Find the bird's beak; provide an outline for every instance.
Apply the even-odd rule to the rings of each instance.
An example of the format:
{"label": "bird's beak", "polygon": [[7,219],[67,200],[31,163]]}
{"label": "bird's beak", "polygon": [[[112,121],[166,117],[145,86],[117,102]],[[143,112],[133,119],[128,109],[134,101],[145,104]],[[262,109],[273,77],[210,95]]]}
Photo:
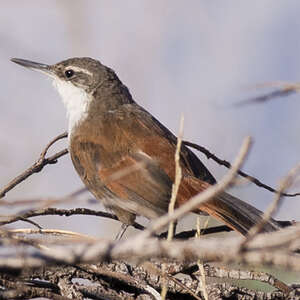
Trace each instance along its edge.
{"label": "bird's beak", "polygon": [[11,61],[24,67],[37,71],[41,72],[51,77],[55,76],[54,75],[54,73],[50,66],[45,64],[34,62],[27,60],[16,58],[12,58]]}

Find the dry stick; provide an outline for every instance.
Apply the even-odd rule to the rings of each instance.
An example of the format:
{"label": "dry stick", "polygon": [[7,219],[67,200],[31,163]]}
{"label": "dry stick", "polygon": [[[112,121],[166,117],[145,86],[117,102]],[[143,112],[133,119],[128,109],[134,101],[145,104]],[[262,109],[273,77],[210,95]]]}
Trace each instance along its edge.
{"label": "dry stick", "polygon": [[[24,213],[20,215],[15,215],[6,217],[3,221],[3,217],[0,217],[0,226],[3,225],[12,223],[18,221],[30,221],[27,218],[39,216],[50,215],[66,216],[79,215],[87,215],[98,216],[115,220],[118,220],[116,216],[110,213],[99,211],[95,211],[90,209],[84,208],[65,209],[51,208],[42,208],[44,209],[31,210]],[[142,230],[146,229],[141,225],[135,222],[132,226],[137,229]]]}
{"label": "dry stick", "polygon": [[[182,114],[180,121],[180,125],[179,132],[177,140],[177,144],[175,154],[174,161],[175,159],[175,178],[174,182],[172,186],[172,192],[170,201],[168,209],[168,213],[170,214],[174,212],[175,205],[178,192],[180,184],[182,177],[182,171],[180,165],[180,154],[182,141],[184,118]],[[174,223],[172,220],[169,224],[168,232],[167,241],[171,241],[173,239],[174,231]],[[167,284],[162,281],[162,285],[161,296],[162,300],[165,300],[167,293],[168,289]],[[162,266],[162,274],[166,274],[166,266],[164,263]]]}
{"label": "dry stick", "polygon": [[[210,277],[219,278],[224,278],[238,280],[255,280],[261,282],[266,283],[280,290],[284,293],[287,294],[293,289],[287,285],[283,282],[276,278],[272,275],[264,272],[249,271],[241,270],[237,270],[231,269],[229,270],[225,268],[220,268],[213,266],[209,265],[205,265],[205,272],[206,276]],[[198,272],[201,274],[199,276],[203,275],[199,271],[197,272],[193,273],[193,275],[197,275]]]}
{"label": "dry stick", "polygon": [[69,133],[65,132],[59,135],[49,142],[45,148],[42,152],[40,156],[39,160],[42,161],[44,160],[47,153],[50,147],[56,142],[64,138],[67,138],[68,134]]}
{"label": "dry stick", "polygon": [[[50,202],[51,204],[65,202],[70,199],[72,200],[73,198],[77,197],[83,193],[87,191],[88,191],[87,187],[83,187],[67,195],[62,198],[55,199],[53,198],[38,198],[34,199],[18,200],[12,200],[6,201],[2,199],[1,201],[0,199],[0,205],[5,206],[15,207],[16,206],[23,206],[31,204],[37,204],[35,203],[41,204],[42,201],[46,202],[46,200]],[[42,205],[45,206],[45,204]],[[1,214],[0,216],[1,218]]]}
{"label": "dry stick", "polygon": [[[41,230],[42,227],[34,221],[27,219],[32,217],[52,215],[59,216],[67,216],[65,217],[80,215],[86,215],[95,216],[112,219],[113,220],[118,220],[118,218],[113,214],[102,211],[97,211],[86,208],[62,209],[50,207],[51,208],[45,208],[25,211],[23,214],[17,214],[9,216],[0,216],[0,226],[13,223],[19,221],[29,222]],[[216,226],[207,228],[201,228],[201,235],[213,234],[218,233],[225,232],[229,232],[233,230],[225,225]],[[196,230],[190,230],[181,232],[175,235],[174,238],[179,239],[187,239],[195,236]],[[142,230],[146,228],[135,221],[132,225],[135,229]],[[157,237],[166,239],[168,232],[163,232]],[[293,224],[293,222],[284,221],[283,223],[289,223],[289,226]]]}
{"label": "dry stick", "polygon": [[[111,247],[106,248],[109,252],[108,257],[112,259],[129,259],[134,257],[143,260],[158,257],[167,257],[171,259],[176,259],[182,261],[192,261],[198,259],[209,261],[221,261],[227,263],[242,263],[246,265],[267,265],[287,268],[298,271],[300,270],[300,256],[289,251],[288,247],[295,239],[299,239],[300,235],[300,225],[295,226],[272,233],[258,235],[251,241],[246,253],[239,257],[237,250],[243,237],[235,237],[223,239],[217,238],[204,240],[206,241],[193,240],[182,242],[169,242],[152,239],[138,240],[133,238],[128,241],[123,242]],[[95,249],[101,250],[97,247],[88,252],[86,259],[95,257]]]}
{"label": "dry stick", "polygon": [[24,249],[25,247],[23,246],[29,246],[38,247],[38,243],[36,239],[32,239],[25,237],[16,235],[13,233],[6,231],[0,231],[1,245],[1,247],[9,247],[13,246],[16,250],[17,248],[17,246],[22,246]]}
{"label": "dry stick", "polygon": [[35,173],[37,173],[41,171],[45,166],[49,164],[53,164],[57,163],[57,159],[67,154],[69,149],[65,149],[47,158],[45,157],[50,147],[57,141],[66,137],[67,137],[67,133],[65,132],[56,137],[51,141],[50,141],[42,152],[38,160],[30,167],[22,173],[16,177],[0,190],[0,199],[4,197],[6,193],[22,182],[30,176]]}
{"label": "dry stick", "polygon": [[275,98],[279,98],[287,96],[291,94],[298,93],[299,93],[300,89],[300,83],[277,82],[276,82],[266,82],[268,83],[259,84],[255,86],[256,88],[271,87],[279,87],[279,89],[262,95],[245,100],[237,102],[234,106],[242,106],[255,103],[262,103],[266,102]]}
{"label": "dry stick", "polygon": [[[231,163],[225,160],[222,160],[210,152],[210,151],[203,147],[194,143],[192,143],[187,141],[183,141],[183,144],[187,146],[191,147],[201,152],[206,155],[207,159],[211,159],[218,163],[218,164],[226,167],[227,168],[231,168]],[[238,174],[243,177],[250,181],[256,185],[274,193],[277,193],[276,189],[273,188],[261,182],[261,181],[254,177],[238,169],[237,174]],[[296,192],[298,193],[284,193],[281,195],[288,197],[292,197],[299,196],[300,192]]]}
{"label": "dry stick", "polygon": [[290,171],[280,184],[277,194],[275,196],[274,200],[263,215],[261,221],[251,228],[249,232],[247,233],[246,238],[241,244],[240,249],[240,251],[244,251],[246,247],[247,244],[259,233],[260,233],[263,228],[268,222],[276,211],[281,203],[283,192],[285,190],[291,186],[293,182],[294,175],[299,171],[300,167],[300,163]]}
{"label": "dry stick", "polygon": [[[174,182],[172,186],[172,192],[170,201],[168,211],[169,214],[174,212],[175,205],[178,192],[182,177],[182,172],[180,164],[180,153],[182,141],[184,118],[185,117],[181,116],[179,134],[178,134],[176,150],[174,160],[175,158],[175,178]],[[174,222],[170,222],[169,226],[167,239],[168,241],[172,240],[174,232]]]}
{"label": "dry stick", "polygon": [[[210,264],[205,264],[204,266],[205,276],[213,278],[217,278],[239,280],[253,280],[268,284],[280,290],[284,293],[288,293],[292,288],[272,275],[268,273],[264,272],[250,271],[246,270],[234,269],[229,269],[225,267],[217,267]],[[176,271],[172,272],[172,276],[180,273],[200,277],[202,276],[202,272],[199,270],[198,266],[193,263],[185,267],[184,264],[177,264],[176,267],[177,267]]]}
{"label": "dry stick", "polygon": [[36,230],[38,229],[23,228],[25,229],[17,229],[7,230],[8,233],[13,234],[46,234],[53,235],[66,236],[74,238],[79,238],[83,240],[92,241],[97,241],[98,239],[88,235],[83,234],[76,232],[66,230],[54,229],[42,229]]}
{"label": "dry stick", "polygon": [[[31,224],[39,229],[42,229],[42,225],[41,227],[38,223],[31,220],[29,220],[25,218],[20,217],[19,220],[24,221],[22,222],[26,222],[30,224]],[[1,224],[1,220],[0,222]]]}
{"label": "dry stick", "polygon": [[[200,272],[200,280],[201,286],[200,288],[202,291],[204,299],[206,300],[210,299],[208,297],[206,281],[206,278],[204,270],[204,266],[201,260],[199,259],[197,262],[198,268]],[[200,222],[200,218],[198,215],[197,220],[197,227],[196,225],[197,230],[196,234],[196,238],[200,238],[201,236],[201,229]],[[204,222],[204,227],[205,229],[208,225],[209,218],[207,218],[205,224]]]}
{"label": "dry stick", "polygon": [[263,103],[275,98],[279,98],[293,94],[297,92],[295,89],[291,88],[285,88],[287,89],[276,90],[269,93],[264,94],[257,97],[252,98],[241,101],[235,104],[235,106],[243,106],[255,103]]}

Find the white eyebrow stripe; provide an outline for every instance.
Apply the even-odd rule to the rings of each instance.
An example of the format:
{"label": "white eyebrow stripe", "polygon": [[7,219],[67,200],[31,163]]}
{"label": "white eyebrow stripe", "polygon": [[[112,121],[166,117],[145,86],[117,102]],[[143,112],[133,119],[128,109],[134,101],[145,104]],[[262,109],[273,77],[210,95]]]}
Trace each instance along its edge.
{"label": "white eyebrow stripe", "polygon": [[85,69],[75,66],[68,66],[66,69],[66,71],[71,69],[76,72],[81,72],[89,75],[92,76],[92,73]]}

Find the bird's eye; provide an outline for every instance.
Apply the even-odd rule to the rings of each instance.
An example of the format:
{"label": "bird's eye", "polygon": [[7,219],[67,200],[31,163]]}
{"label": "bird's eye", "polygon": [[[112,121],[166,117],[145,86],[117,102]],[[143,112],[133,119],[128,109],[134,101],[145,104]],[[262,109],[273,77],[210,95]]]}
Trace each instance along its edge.
{"label": "bird's eye", "polygon": [[65,75],[67,78],[71,78],[74,74],[74,71],[71,69],[65,71]]}

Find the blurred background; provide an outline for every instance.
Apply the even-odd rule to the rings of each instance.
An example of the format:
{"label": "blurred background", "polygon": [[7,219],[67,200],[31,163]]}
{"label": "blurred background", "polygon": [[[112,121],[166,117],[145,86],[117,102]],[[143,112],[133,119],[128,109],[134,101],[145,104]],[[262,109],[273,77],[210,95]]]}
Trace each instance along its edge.
{"label": "blurred background", "polygon": [[[2,1],[0,5],[0,75],[1,87],[0,104],[0,183],[1,187],[32,164],[49,141],[67,129],[66,112],[50,80],[39,74],[20,67],[10,62],[11,56],[51,64],[74,56],[90,56],[113,68],[130,90],[135,100],[149,111],[174,132],[178,132],[180,115],[185,115],[184,138],[204,146],[221,158],[231,161],[235,156],[244,137],[250,135],[255,140],[251,152],[243,169],[271,186],[276,186],[281,178],[300,161],[299,126],[300,96],[296,95],[260,104],[237,107],[235,103],[266,92],[255,88],[256,84],[278,81],[296,82],[300,77],[300,21],[299,17],[300,3],[296,1],[278,1],[254,0],[246,2],[228,1],[201,1],[191,0],[187,2],[173,0],[157,2],[136,0],[126,1],[99,1],[95,0],[61,1],[21,1]],[[64,196],[80,188],[82,184],[71,163],[69,156],[65,156],[55,165],[46,167],[41,173],[34,175],[8,193],[5,200],[9,201]],[[42,226],[72,230],[97,236],[110,237],[116,234],[120,226],[118,222],[88,216],[68,217],[47,217],[35,218]],[[251,184],[234,188],[231,192],[263,210],[269,205],[275,195]],[[276,218],[300,220],[300,198],[286,198]],[[201,159],[218,179],[225,173],[226,169],[198,154]],[[64,207],[91,207],[99,210],[101,206],[83,201],[71,204],[64,204]],[[67,140],[62,140],[49,153],[53,153],[67,146]],[[12,214],[22,208],[3,208],[1,214]],[[299,184],[293,190],[300,191]],[[30,226],[19,222],[21,227]],[[85,194],[83,199],[91,197]]]}

